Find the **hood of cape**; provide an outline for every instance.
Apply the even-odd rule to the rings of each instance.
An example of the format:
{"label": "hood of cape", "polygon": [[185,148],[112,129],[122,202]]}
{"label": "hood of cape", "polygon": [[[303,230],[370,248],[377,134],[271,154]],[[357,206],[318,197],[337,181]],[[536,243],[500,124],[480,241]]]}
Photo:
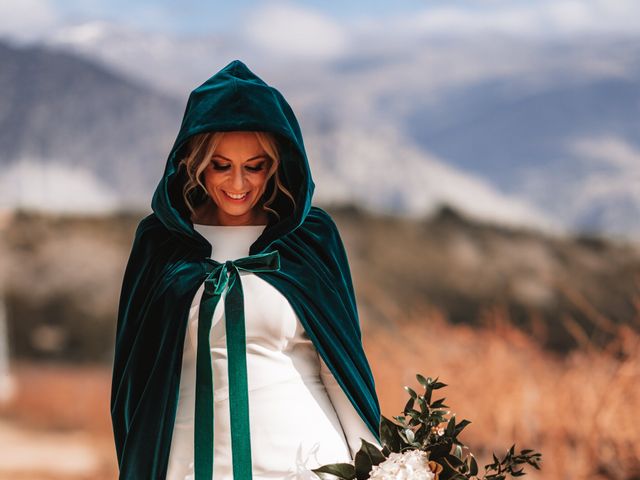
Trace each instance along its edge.
{"label": "hood of cape", "polygon": [[118,313],[111,396],[111,415],[121,479],[165,478],[177,404],[182,356],[189,307],[198,288],[215,265],[209,257],[215,247],[195,230],[182,194],[186,173],[178,166],[188,141],[196,134],[217,131],[266,131],[274,134],[278,142],[280,180],[294,197],[295,205],[285,195],[278,195],[271,205],[281,216],[272,216],[259,237],[250,247],[249,255],[278,249],[280,256],[280,271],[254,273],[274,286],[288,299],[307,333],[357,411],[379,441],[380,409],[371,370],[363,349],[355,296],[347,256],[337,228],[329,214],[319,207],[311,205],[314,186],[299,124],[291,108],[280,92],[260,79],[241,60],[234,60],[190,93],[179,132],[167,159],[165,168],[151,202],[153,212],[141,220],[136,232],[123,280]]}

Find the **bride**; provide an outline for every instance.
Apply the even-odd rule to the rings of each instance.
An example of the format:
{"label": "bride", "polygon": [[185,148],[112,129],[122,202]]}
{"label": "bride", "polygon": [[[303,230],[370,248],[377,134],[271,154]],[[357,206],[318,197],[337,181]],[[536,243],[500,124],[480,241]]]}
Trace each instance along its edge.
{"label": "bride", "polygon": [[355,297],[347,256],[335,223],[325,211],[311,204],[314,186],[298,122],[283,96],[249,70],[243,62],[236,59],[191,92],[177,138],[152,201],[152,213],[140,221],[124,276],[119,308],[111,397],[111,413],[121,479],[159,478],[173,480],[316,478],[309,470],[328,463],[351,462],[363,439],[380,446],[380,412],[374,381],[363,347]]}

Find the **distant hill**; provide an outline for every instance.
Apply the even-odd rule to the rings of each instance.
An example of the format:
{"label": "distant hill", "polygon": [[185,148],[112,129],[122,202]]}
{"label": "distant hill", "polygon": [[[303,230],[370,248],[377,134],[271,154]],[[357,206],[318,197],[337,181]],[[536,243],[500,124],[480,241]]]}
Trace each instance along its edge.
{"label": "distant hill", "polygon": [[[146,85],[142,85],[112,72],[108,68],[66,52],[37,46],[14,46],[0,41],[0,178],[5,178],[0,193],[0,205],[14,203],[24,197],[28,200],[32,198],[33,190],[42,188],[39,174],[60,170],[58,175],[49,175],[57,185],[50,185],[52,201],[60,200],[58,196],[69,196],[68,203],[90,202],[91,198],[71,198],[78,188],[86,197],[92,193],[82,190],[80,183],[92,182],[119,202],[149,202],[148,192],[159,180],[170,147],[174,141],[184,105]],[[18,181],[25,183],[22,192],[16,190]]]}
{"label": "distant hill", "polygon": [[[354,207],[330,211],[337,224],[348,253],[362,326],[394,339],[399,323],[428,317],[414,314],[428,308],[438,308],[449,322],[476,325],[496,316],[530,334],[547,349],[565,352],[588,341],[601,346],[624,324],[639,331],[637,298],[640,269],[640,245],[617,244],[600,237],[561,238],[544,235],[532,230],[514,230],[473,221],[448,207],[432,218],[409,220],[367,214]],[[3,284],[13,356],[67,360],[110,361],[121,282],[137,222],[147,213],[127,214],[109,217],[75,217],[36,215],[25,212],[4,220],[0,234],[0,280]]]}
{"label": "distant hill", "polygon": [[439,308],[452,323],[479,324],[494,313],[536,337],[541,344],[552,350],[565,351],[586,342],[601,345],[615,336],[618,325],[627,325],[640,331],[640,308],[638,304],[640,269],[640,244],[610,241],[605,237],[586,235],[574,237],[546,235],[530,229],[505,228],[476,221],[446,206],[432,217],[417,221],[369,215],[352,208],[332,212],[347,247],[358,293],[358,302],[366,319],[381,328],[393,328],[394,322],[422,308]]}

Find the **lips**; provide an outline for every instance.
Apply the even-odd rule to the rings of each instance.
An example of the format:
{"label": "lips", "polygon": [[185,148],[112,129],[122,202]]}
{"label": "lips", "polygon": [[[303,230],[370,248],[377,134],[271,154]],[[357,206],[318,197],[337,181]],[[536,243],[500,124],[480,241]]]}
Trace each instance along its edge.
{"label": "lips", "polygon": [[246,193],[240,195],[227,192],[223,190],[224,193],[227,198],[233,200],[237,201],[241,201],[247,198],[248,196],[248,192],[244,192]]}

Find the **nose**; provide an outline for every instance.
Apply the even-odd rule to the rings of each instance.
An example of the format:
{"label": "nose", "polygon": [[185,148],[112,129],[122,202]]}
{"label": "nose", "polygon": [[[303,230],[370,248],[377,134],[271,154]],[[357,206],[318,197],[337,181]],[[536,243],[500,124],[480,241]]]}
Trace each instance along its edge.
{"label": "nose", "polygon": [[242,168],[234,169],[231,182],[235,193],[239,193],[244,191],[244,174]]}

